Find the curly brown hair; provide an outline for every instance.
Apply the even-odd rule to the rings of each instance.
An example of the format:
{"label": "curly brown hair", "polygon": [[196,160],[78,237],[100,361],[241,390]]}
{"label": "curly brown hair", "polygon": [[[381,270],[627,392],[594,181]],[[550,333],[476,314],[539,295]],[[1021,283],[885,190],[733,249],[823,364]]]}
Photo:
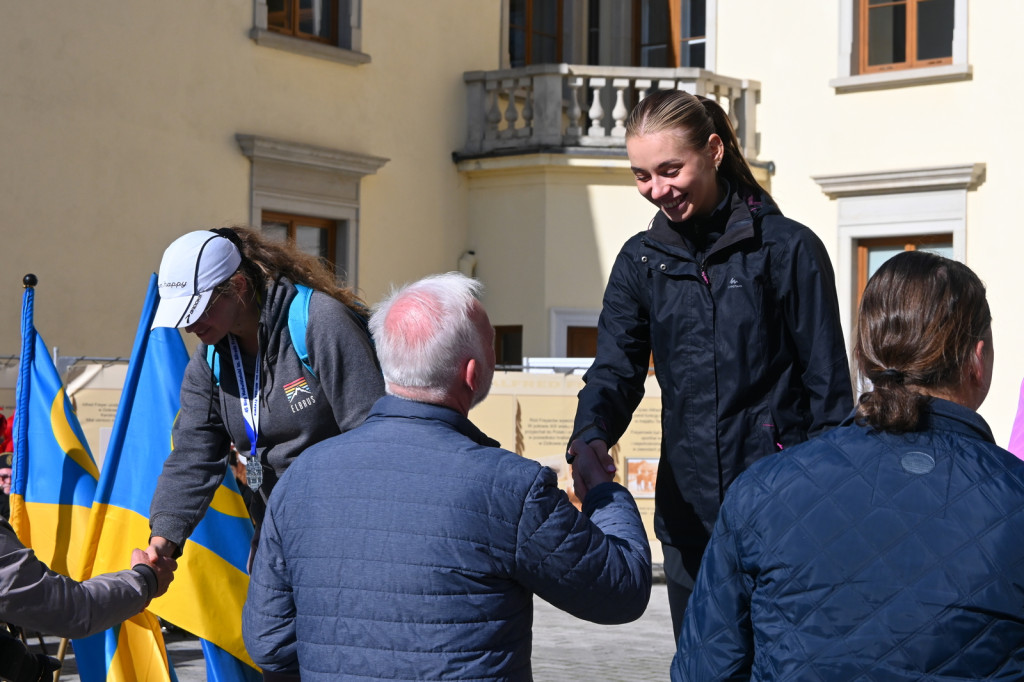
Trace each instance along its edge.
{"label": "curly brown hair", "polygon": [[[283,277],[297,284],[301,284],[331,296],[362,316],[367,315],[367,306],[352,288],[339,284],[329,263],[322,258],[305,253],[290,243],[268,238],[256,229],[246,226],[233,226],[211,230],[233,242],[241,251],[242,261],[239,270],[249,282],[254,292],[263,292],[274,282]],[[217,287],[220,292],[232,287],[231,278]]]}

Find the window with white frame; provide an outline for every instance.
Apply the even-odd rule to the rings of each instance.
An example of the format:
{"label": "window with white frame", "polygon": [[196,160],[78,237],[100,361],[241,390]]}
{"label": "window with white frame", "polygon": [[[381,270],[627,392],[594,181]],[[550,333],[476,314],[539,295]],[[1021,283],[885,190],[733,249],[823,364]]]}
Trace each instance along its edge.
{"label": "window with white frame", "polygon": [[587,337],[592,336],[594,340],[594,346],[596,350],[596,333],[600,310],[595,310],[564,308],[551,308],[550,313],[550,341],[549,345],[551,357],[579,357],[574,354],[579,348],[588,346]]}
{"label": "window with white frame", "polygon": [[361,51],[362,0],[253,0],[254,24],[249,36],[259,44],[270,47],[354,65],[368,63],[371,57]]}
{"label": "window with white frame", "polygon": [[838,256],[835,266],[842,324],[846,338],[851,340],[860,296],[867,279],[882,262],[899,251],[912,249],[927,250],[961,261],[966,259],[967,192],[976,189],[984,180],[985,165],[980,163],[882,172],[817,176],[813,178],[829,197],[837,200]]}
{"label": "window with white frame", "polygon": [[838,77],[830,82],[838,93],[969,79],[973,73],[967,61],[967,42],[968,0],[840,0],[840,28]]}
{"label": "window with white frame", "polygon": [[266,232],[293,241],[303,249],[321,256],[334,264],[340,280],[351,286],[358,286],[357,262],[359,199],[359,186],[362,178],[377,171],[388,159],[250,135],[238,134],[236,138],[242,151],[252,161],[250,209],[250,223],[262,226]]}
{"label": "window with white frame", "polygon": [[912,234],[882,237],[867,237],[856,240],[856,274],[855,278],[856,304],[855,309],[859,309],[860,300],[868,281],[885,261],[904,251],[924,251],[934,253],[947,258],[954,258],[952,232],[937,232],[935,233]]}

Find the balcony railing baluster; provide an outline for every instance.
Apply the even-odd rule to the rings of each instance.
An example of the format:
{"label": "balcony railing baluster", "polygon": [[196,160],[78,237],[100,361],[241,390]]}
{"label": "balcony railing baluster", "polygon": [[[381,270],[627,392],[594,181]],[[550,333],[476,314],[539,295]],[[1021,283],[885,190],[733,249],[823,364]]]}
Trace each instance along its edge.
{"label": "balcony railing baluster", "polygon": [[577,145],[582,134],[584,130],[579,122],[583,112],[579,102],[580,91],[583,85],[583,77],[573,76],[567,80],[569,90],[568,123],[564,139],[566,145],[571,146]]}
{"label": "balcony railing baluster", "polygon": [[535,96],[535,90],[532,82],[532,78],[526,77],[522,77],[517,80],[518,88],[517,93],[520,89],[524,94],[521,115],[524,124],[516,131],[518,138],[530,139],[533,135],[534,111],[533,105]]}
{"label": "balcony railing baluster", "polygon": [[759,143],[756,127],[756,108],[760,98],[760,84],[755,81],[733,78],[696,68],[661,68],[544,64],[489,72],[477,71],[466,73],[468,116],[466,145],[462,155],[527,152],[563,147],[591,147],[624,148],[624,122],[631,108],[654,89],[679,89],[715,99],[725,109],[736,128],[744,152],[751,161],[757,158]]}
{"label": "balcony railing baluster", "polygon": [[516,123],[519,117],[517,109],[515,79],[509,78],[501,80],[501,92],[503,92],[506,99],[506,106],[504,114],[504,118],[506,125],[504,129],[500,132],[500,137],[506,140],[513,139],[516,134]]}

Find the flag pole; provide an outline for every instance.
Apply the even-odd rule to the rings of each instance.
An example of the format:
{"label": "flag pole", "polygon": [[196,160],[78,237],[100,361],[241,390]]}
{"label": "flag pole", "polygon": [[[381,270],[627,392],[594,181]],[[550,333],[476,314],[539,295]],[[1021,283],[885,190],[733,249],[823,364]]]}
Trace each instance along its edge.
{"label": "flag pole", "polygon": [[[33,361],[35,344],[35,329],[33,324],[34,288],[38,283],[36,275],[29,273],[23,277],[24,290],[21,326],[22,349],[16,391],[14,423],[12,435],[13,443],[12,492],[24,490],[22,483],[24,475],[26,443],[28,432],[30,378]],[[19,494],[11,497],[10,523],[19,537],[27,530],[24,526],[27,521],[24,514],[24,501]]]}
{"label": "flag pole", "polygon": [[[28,435],[28,411],[27,407],[29,400],[26,387],[30,386],[28,379],[32,367],[35,347],[35,330],[33,322],[34,306],[34,289],[38,284],[38,276],[29,272],[23,278],[24,295],[22,317],[22,350],[20,359],[19,376],[15,415],[14,438],[19,447],[15,453],[15,469],[12,473],[23,476],[24,458],[17,455],[24,452]],[[68,642],[67,638],[61,638],[58,647],[57,658],[63,666]],[[53,682],[59,682],[60,668],[53,673]],[[21,513],[17,515],[12,516],[22,517]]]}
{"label": "flag pole", "polygon": [[56,658],[57,658],[61,665],[58,669],[53,672],[53,682],[59,682],[61,672],[66,654],[67,647],[69,642],[68,638],[61,638],[59,642],[57,654]]}

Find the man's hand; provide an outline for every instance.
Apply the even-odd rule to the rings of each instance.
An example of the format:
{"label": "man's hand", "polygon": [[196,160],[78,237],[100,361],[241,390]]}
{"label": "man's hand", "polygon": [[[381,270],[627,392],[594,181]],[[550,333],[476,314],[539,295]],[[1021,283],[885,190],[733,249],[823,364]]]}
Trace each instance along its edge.
{"label": "man's hand", "polygon": [[590,489],[602,483],[612,481],[616,469],[607,451],[607,444],[600,440],[595,440],[588,443],[576,438],[569,447],[569,453],[572,457],[572,467],[573,489],[578,499],[582,503]]}
{"label": "man's hand", "polygon": [[607,472],[614,476],[617,471],[617,468],[612,457],[608,453],[608,447],[606,442],[600,439],[595,439],[585,443],[580,439],[575,439],[569,447],[566,455],[566,459],[569,464],[572,464],[577,454],[576,449],[577,443],[582,443],[595,451],[601,464]]}
{"label": "man's hand", "polygon": [[173,558],[177,553],[178,548],[177,544],[162,537],[158,536],[152,536],[150,540],[150,544],[146,551],[151,560],[155,562],[161,557],[166,557]]}
{"label": "man's hand", "polygon": [[156,576],[157,580],[157,588],[156,593],[150,595],[150,599],[156,598],[166,593],[173,578],[173,573],[177,567],[177,562],[173,558],[166,556],[158,556],[155,560],[150,556],[148,552],[140,549],[134,549],[131,556],[131,565],[134,566],[141,564],[148,566],[152,569]]}

